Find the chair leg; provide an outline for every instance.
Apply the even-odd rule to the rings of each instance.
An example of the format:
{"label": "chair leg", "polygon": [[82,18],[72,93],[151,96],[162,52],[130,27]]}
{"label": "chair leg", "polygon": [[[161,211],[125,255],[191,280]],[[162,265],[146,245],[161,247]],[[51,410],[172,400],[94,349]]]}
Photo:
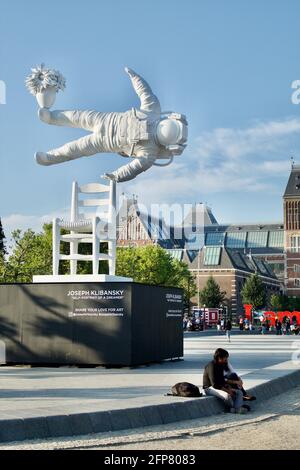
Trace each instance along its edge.
{"label": "chair leg", "polygon": [[52,252],[53,258],[53,275],[58,275],[59,273],[59,268],[60,248],[60,233],[59,218],[58,220],[57,218],[53,220],[52,233],[53,231],[53,248]]}
{"label": "chair leg", "polygon": [[93,222],[93,241],[92,245],[93,255],[93,275],[98,275],[99,271],[99,246],[100,242],[98,237],[97,234],[97,219],[94,219]]}
{"label": "chair leg", "polygon": [[74,242],[70,242],[70,253],[71,257],[70,266],[70,274],[72,275],[76,275],[77,273],[77,260],[72,259],[72,255],[77,255],[78,253],[78,244],[80,244],[76,241]]}
{"label": "chair leg", "polygon": [[109,261],[109,275],[114,276],[115,276],[116,266],[116,241],[109,241],[108,245],[109,247],[108,253],[110,258]]}
{"label": "chair leg", "polygon": [[109,261],[109,275],[114,276],[116,269],[116,182],[110,180],[110,190],[109,213],[109,231],[108,235],[110,240],[108,244],[108,253],[110,258]]}

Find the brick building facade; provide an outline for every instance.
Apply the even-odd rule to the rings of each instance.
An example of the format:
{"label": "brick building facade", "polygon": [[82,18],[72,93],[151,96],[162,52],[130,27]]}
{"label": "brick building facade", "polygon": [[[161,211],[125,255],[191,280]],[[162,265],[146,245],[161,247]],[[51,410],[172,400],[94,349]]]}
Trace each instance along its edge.
{"label": "brick building facade", "polygon": [[288,295],[298,297],[300,296],[300,166],[296,165],[293,165],[286,189],[283,197],[284,211],[284,222],[285,236],[284,240],[285,260],[285,290]]}
{"label": "brick building facade", "polygon": [[[227,294],[227,302],[233,314],[239,314],[242,309],[241,289],[247,278],[253,273],[257,273],[266,286],[268,294],[276,292],[285,293],[290,296],[300,297],[300,166],[292,165],[291,171],[283,199],[283,221],[271,224],[262,223],[252,224],[218,224],[210,209],[202,204],[195,204],[183,221],[181,226],[171,227],[166,224],[163,218],[154,218],[146,214],[141,213],[136,200],[131,200],[119,221],[118,240],[118,246],[137,246],[151,244],[158,244],[167,250],[169,254],[179,260],[185,261],[195,276],[199,289],[203,288],[209,276],[213,275],[220,286]],[[196,222],[202,219],[202,225]]]}

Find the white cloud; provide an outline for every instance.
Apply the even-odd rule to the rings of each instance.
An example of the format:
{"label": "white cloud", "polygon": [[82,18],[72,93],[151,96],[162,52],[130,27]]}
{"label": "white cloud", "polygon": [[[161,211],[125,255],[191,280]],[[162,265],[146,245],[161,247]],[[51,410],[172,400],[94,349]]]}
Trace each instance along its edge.
{"label": "white cloud", "polygon": [[141,200],[146,203],[162,201],[169,202],[179,199],[189,201],[199,201],[199,196],[205,194],[242,191],[251,193],[261,191],[275,192],[279,190],[275,179],[289,174],[291,149],[293,145],[300,146],[300,119],[293,118],[280,121],[258,122],[246,129],[218,128],[208,132],[203,132],[188,148],[184,154],[168,167],[163,169],[153,168],[139,178],[127,184],[126,189],[140,195]]}
{"label": "white cloud", "polygon": [[197,155],[206,158],[212,156],[220,155],[232,159],[238,158],[253,154],[259,154],[263,152],[277,152],[279,148],[286,144],[286,139],[292,135],[300,133],[300,119],[296,118],[282,121],[271,121],[257,124],[251,127],[244,129],[218,128],[209,132],[205,132],[196,139],[197,151]]}
{"label": "white cloud", "polygon": [[30,229],[34,230],[36,232],[42,231],[43,224],[48,223],[52,221],[54,217],[66,217],[69,212],[69,209],[58,209],[55,213],[51,213],[39,216],[32,215],[18,214],[12,214],[1,218],[2,224],[6,239],[7,248],[9,248],[11,234],[14,230],[19,229],[23,231]]}
{"label": "white cloud", "polygon": [[[139,194],[140,202],[149,206],[151,203],[198,202],[207,195],[214,193],[236,192],[251,193],[268,191],[268,194],[282,192],[283,188],[278,187],[278,180],[284,175],[288,176],[292,144],[299,148],[300,142],[300,119],[294,119],[279,121],[259,122],[245,129],[219,128],[208,132],[204,132],[191,144],[183,155],[175,158],[174,163],[165,168],[154,167],[136,179],[118,187],[118,190],[133,194]],[[35,231],[41,231],[43,223],[51,221],[55,216],[69,218],[69,208],[64,208],[49,214],[39,216],[19,214],[14,214],[1,218],[5,234],[9,237],[12,230],[19,228],[23,230],[31,228]],[[294,143],[297,138],[299,143]]]}

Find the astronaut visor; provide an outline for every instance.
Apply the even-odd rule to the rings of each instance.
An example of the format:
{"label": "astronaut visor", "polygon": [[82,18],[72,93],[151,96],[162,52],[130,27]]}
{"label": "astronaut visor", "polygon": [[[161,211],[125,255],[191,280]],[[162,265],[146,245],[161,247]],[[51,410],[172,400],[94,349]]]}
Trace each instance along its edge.
{"label": "astronaut visor", "polygon": [[160,144],[166,146],[172,145],[183,144],[187,141],[187,126],[182,120],[174,118],[171,115],[169,118],[163,119],[158,123],[157,130],[157,138]]}

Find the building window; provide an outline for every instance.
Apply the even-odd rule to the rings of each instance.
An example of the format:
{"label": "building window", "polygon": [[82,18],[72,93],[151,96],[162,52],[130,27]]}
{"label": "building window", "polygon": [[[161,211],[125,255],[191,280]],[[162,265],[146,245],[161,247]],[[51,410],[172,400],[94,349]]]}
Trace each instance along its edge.
{"label": "building window", "polygon": [[283,276],[284,274],[284,263],[276,263],[270,262],[268,259],[268,263],[271,268],[276,275],[279,276]]}
{"label": "building window", "polygon": [[224,245],[225,233],[223,232],[215,232],[213,233],[207,233],[206,236],[206,245],[209,246],[220,246]]}
{"label": "building window", "polygon": [[300,287],[300,279],[296,278],[295,280],[294,278],[294,286],[296,287]]}
{"label": "building window", "polygon": [[274,248],[283,248],[284,244],[284,232],[282,231],[270,231],[269,234],[269,241],[268,246]]}
{"label": "building window", "polygon": [[174,259],[181,261],[183,256],[183,250],[179,249],[170,249],[165,251]]}
{"label": "building window", "polygon": [[265,247],[267,246],[267,242],[268,232],[266,231],[250,231],[248,232],[247,243],[247,247],[250,248],[254,248]]}
{"label": "building window", "polygon": [[229,248],[243,248],[245,247],[246,237],[247,232],[227,232],[226,239],[226,246]]}
{"label": "building window", "polygon": [[300,252],[300,236],[295,235],[291,237],[291,252],[296,253]]}
{"label": "building window", "polygon": [[205,236],[204,233],[198,233],[192,232],[188,234],[186,238],[185,248],[188,250],[198,250],[203,248],[204,244],[204,240]]}
{"label": "building window", "polygon": [[204,265],[208,266],[209,265],[219,265],[220,260],[221,248],[222,247],[206,247],[205,250]]}
{"label": "building window", "polygon": [[294,264],[294,272],[300,272],[300,265],[296,264]]}

